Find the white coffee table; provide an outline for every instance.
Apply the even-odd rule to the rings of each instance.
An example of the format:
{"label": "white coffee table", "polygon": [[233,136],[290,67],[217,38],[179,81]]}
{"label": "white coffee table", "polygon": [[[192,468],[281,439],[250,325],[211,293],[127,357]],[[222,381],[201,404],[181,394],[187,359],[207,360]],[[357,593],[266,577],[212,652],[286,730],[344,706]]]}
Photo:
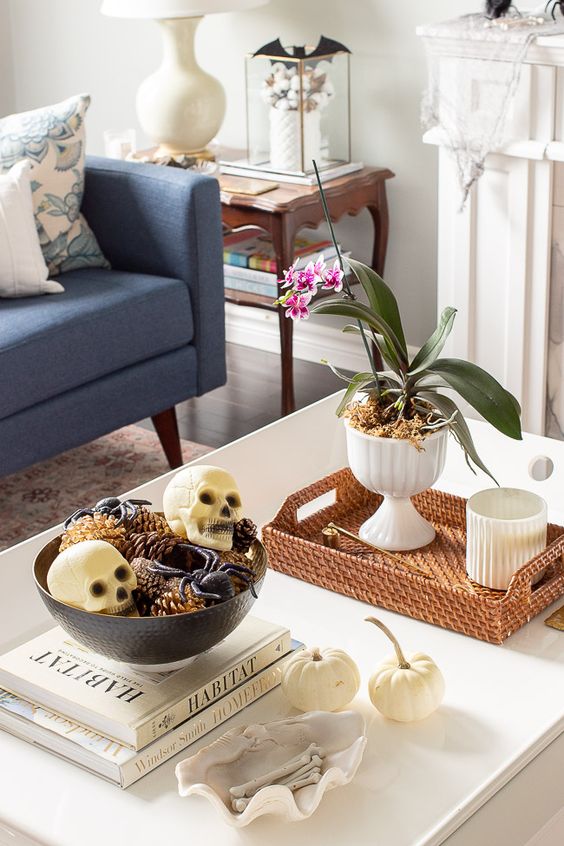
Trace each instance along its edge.
{"label": "white coffee table", "polygon": [[[240,833],[223,825],[208,802],[198,797],[178,798],[172,759],[125,792],[38,749],[0,732],[0,843],[12,846],[37,843],[53,846],[148,846],[156,843],[288,846],[314,846],[331,843],[340,846],[434,846],[447,841],[448,846],[550,846],[564,842],[563,728],[564,724],[564,634],[543,626],[544,613],[499,647],[378,609],[378,615],[394,629],[406,651],[424,650],[434,657],[445,675],[447,691],[443,707],[421,724],[401,725],[384,721],[370,706],[365,688],[368,676],[389,648],[378,631],[362,620],[374,608],[270,571],[254,610],[257,615],[289,625],[295,635],[310,645],[336,645],[350,652],[361,667],[364,685],[354,705],[366,716],[369,745],[354,783],[328,794],[313,818],[290,826],[265,817]],[[346,464],[344,431],[334,415],[335,398],[328,398],[193,463],[218,463],[231,471],[240,483],[247,513],[263,524],[270,519],[287,494]],[[509,441],[479,422],[470,424],[482,457],[496,472],[501,484],[530,487],[548,499],[552,521],[564,521],[564,443],[527,435],[523,444]],[[0,649],[6,649],[50,625],[50,621],[31,581],[31,563],[38,549],[58,531],[57,527],[0,554]],[[450,445],[446,469],[437,487],[464,495],[489,485],[486,478],[472,476],[455,444]],[[287,713],[287,707],[278,689],[236,717],[229,725],[272,719]],[[536,484],[528,475],[529,461],[540,454],[551,457],[557,469],[548,481]],[[170,473],[136,489],[135,493],[159,507]]]}

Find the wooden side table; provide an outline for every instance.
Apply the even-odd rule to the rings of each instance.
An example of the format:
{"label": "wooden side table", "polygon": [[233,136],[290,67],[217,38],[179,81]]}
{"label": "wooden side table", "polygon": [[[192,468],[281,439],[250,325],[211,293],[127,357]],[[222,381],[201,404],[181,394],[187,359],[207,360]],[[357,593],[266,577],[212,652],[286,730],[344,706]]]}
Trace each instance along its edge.
{"label": "wooden side table", "polygon": [[[319,193],[316,187],[288,184],[281,184],[279,188],[258,196],[229,193],[225,190],[221,191],[223,223],[232,230],[253,226],[270,234],[275,251],[278,277],[282,277],[282,271],[292,264],[295,237],[302,227],[316,227],[325,219]],[[395,175],[388,169],[366,167],[359,171],[327,183],[324,188],[332,220],[336,222],[346,214],[355,216],[366,207],[374,223],[374,239],[372,266],[381,276],[384,270],[389,228],[386,181]],[[226,300],[234,304],[260,308],[278,312],[280,336],[282,377],[282,415],[295,411],[293,367],[293,321],[285,317],[283,307],[273,305],[269,297],[226,289]],[[222,186],[229,186],[229,176],[221,176]]]}

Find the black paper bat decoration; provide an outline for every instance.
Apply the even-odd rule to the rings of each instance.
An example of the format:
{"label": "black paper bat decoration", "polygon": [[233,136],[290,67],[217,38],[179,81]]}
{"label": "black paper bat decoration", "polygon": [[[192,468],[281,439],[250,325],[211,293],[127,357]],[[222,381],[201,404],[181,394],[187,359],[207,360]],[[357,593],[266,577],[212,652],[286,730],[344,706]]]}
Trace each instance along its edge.
{"label": "black paper bat decoration", "polygon": [[313,52],[307,53],[305,46],[294,47],[291,54],[283,47],[279,39],[265,45],[255,52],[254,56],[264,55],[270,57],[280,57],[282,60],[290,56],[295,59],[310,59],[338,52],[345,52],[350,53],[349,49],[339,42],[321,35],[318,45]]}
{"label": "black paper bat decoration", "polygon": [[507,13],[512,5],[512,0],[486,0],[486,13],[489,18],[494,19],[501,17]]}

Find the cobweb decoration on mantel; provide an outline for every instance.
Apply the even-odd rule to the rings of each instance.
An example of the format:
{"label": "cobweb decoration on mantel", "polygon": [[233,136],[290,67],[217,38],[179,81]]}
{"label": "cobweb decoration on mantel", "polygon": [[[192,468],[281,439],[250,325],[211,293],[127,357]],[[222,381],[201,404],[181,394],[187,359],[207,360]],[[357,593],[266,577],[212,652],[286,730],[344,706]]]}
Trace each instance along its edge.
{"label": "cobweb decoration on mantel", "polygon": [[[440,136],[440,144],[450,150],[455,160],[462,197],[461,210],[465,205],[471,189],[484,172],[486,157],[501,148],[504,142],[508,116],[518,88],[523,64],[530,46],[537,38],[564,34],[564,19],[555,22],[543,14],[524,12],[523,15],[514,14],[493,22],[482,14],[470,14],[451,21],[423,27],[418,30],[426,45],[428,65],[428,87],[423,99],[422,119],[425,130],[438,129]],[[451,55],[451,51],[444,48],[452,40],[468,42],[467,58]],[[471,42],[481,42],[479,51],[483,56],[486,45],[487,58],[475,58]]]}

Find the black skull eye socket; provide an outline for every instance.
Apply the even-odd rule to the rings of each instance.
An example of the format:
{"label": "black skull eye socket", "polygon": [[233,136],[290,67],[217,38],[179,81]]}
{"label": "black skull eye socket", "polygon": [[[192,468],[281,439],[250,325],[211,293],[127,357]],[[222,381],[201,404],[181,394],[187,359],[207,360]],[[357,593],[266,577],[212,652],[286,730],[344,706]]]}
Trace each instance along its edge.
{"label": "black skull eye socket", "polygon": [[90,593],[95,597],[99,597],[103,595],[106,591],[106,587],[104,583],[100,581],[96,581],[91,584],[90,589]]}
{"label": "black skull eye socket", "polygon": [[231,494],[227,495],[226,500],[228,504],[231,508],[236,508],[240,506],[240,501],[238,496],[234,494]]}
{"label": "black skull eye socket", "polygon": [[119,581],[124,581],[128,579],[129,575],[128,569],[124,565],[118,566],[114,573],[115,578]]}
{"label": "black skull eye socket", "polygon": [[215,502],[215,497],[213,493],[209,491],[202,491],[199,495],[200,502],[207,505],[213,505]]}

